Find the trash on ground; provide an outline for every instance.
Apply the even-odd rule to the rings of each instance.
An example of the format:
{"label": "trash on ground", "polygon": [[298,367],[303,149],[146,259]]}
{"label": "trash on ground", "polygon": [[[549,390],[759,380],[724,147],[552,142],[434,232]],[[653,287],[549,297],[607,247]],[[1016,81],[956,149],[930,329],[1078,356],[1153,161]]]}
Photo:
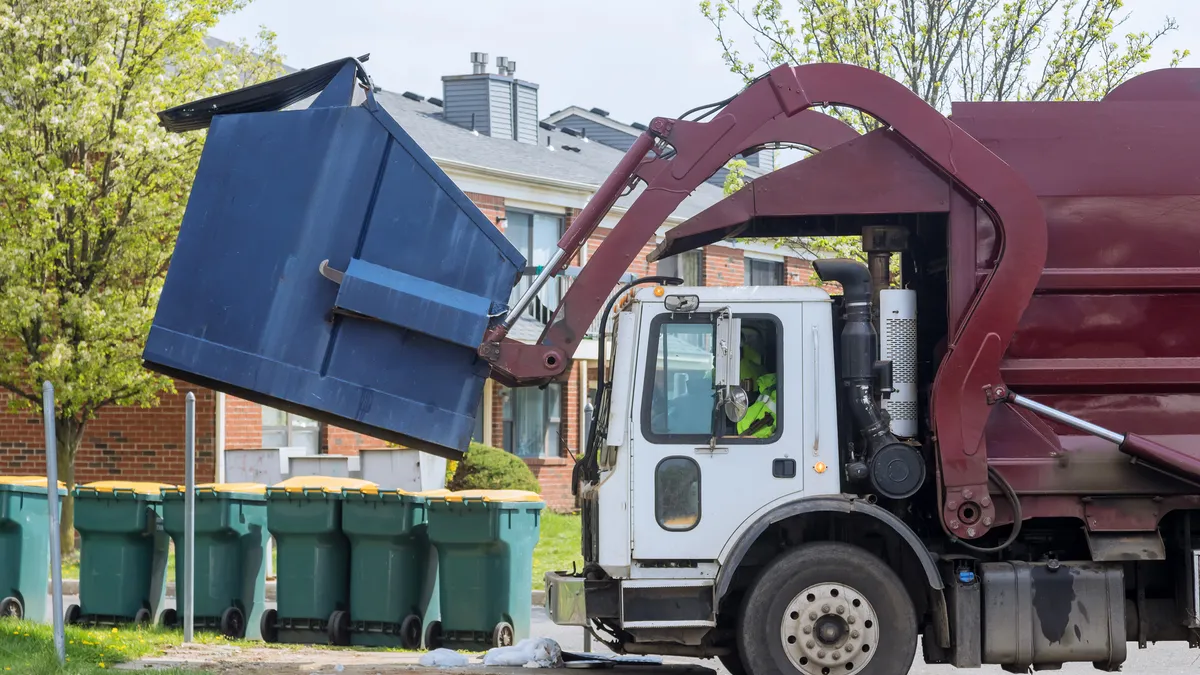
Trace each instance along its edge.
{"label": "trash on ground", "polygon": [[469,661],[468,657],[455,651],[443,648],[439,648],[422,655],[419,661],[419,665],[426,667],[463,667],[468,665]]}
{"label": "trash on ground", "polygon": [[484,655],[483,662],[485,666],[500,667],[507,666],[511,667],[550,668],[562,666],[562,650],[556,641],[548,638],[530,638],[521,641],[514,646],[493,648]]}

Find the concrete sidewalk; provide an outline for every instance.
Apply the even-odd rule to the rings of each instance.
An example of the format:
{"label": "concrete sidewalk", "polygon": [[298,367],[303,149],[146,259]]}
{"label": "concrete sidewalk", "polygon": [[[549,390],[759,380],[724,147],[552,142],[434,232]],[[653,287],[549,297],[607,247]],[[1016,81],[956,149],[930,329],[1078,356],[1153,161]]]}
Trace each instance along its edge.
{"label": "concrete sidewalk", "polygon": [[[78,596],[79,592],[79,581],[75,579],[63,579],[63,596]],[[267,581],[265,588],[265,600],[272,602],[276,601],[276,581]],[[540,590],[533,590],[531,596],[531,604],[535,606],[541,606],[544,602],[544,591]],[[167,582],[167,586],[166,593],[168,598],[172,598],[176,597],[175,590],[175,582]],[[53,591],[48,582],[47,594],[50,595]]]}

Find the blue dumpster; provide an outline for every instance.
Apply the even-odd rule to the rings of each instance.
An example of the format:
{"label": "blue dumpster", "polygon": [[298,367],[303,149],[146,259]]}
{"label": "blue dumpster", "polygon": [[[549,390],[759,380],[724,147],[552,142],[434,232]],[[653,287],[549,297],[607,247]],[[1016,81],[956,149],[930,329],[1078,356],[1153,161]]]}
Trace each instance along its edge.
{"label": "blue dumpster", "polygon": [[[210,127],[143,358],[149,369],[410,447],[456,459],[469,443],[489,365],[476,354],[486,331],[503,313],[526,260],[367,91],[364,103],[351,106],[354,90],[369,82],[356,59],[346,59],[160,113],[164,127],[182,131]],[[279,110],[317,91],[322,92],[306,110]]]}

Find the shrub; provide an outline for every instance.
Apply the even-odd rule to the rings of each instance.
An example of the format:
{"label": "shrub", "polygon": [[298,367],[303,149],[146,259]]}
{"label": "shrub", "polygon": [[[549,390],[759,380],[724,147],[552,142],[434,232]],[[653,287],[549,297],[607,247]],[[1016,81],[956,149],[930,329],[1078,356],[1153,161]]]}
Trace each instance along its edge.
{"label": "shrub", "polygon": [[533,473],[521,459],[500,449],[472,443],[463,459],[458,462],[457,470],[448,486],[451,490],[482,489],[510,489],[540,492],[540,487]]}

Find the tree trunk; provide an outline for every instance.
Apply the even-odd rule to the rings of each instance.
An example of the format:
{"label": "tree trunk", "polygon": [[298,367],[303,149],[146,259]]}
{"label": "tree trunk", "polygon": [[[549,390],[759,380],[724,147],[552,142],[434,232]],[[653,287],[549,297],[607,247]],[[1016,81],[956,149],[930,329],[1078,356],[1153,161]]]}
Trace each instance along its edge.
{"label": "tree trunk", "polygon": [[56,422],[56,450],[59,479],[66,485],[67,495],[63,500],[60,516],[60,532],[61,550],[64,555],[73,552],[75,547],[74,512],[75,501],[72,492],[75,486],[75,460],[82,438],[84,423],[74,418],[57,417]]}

